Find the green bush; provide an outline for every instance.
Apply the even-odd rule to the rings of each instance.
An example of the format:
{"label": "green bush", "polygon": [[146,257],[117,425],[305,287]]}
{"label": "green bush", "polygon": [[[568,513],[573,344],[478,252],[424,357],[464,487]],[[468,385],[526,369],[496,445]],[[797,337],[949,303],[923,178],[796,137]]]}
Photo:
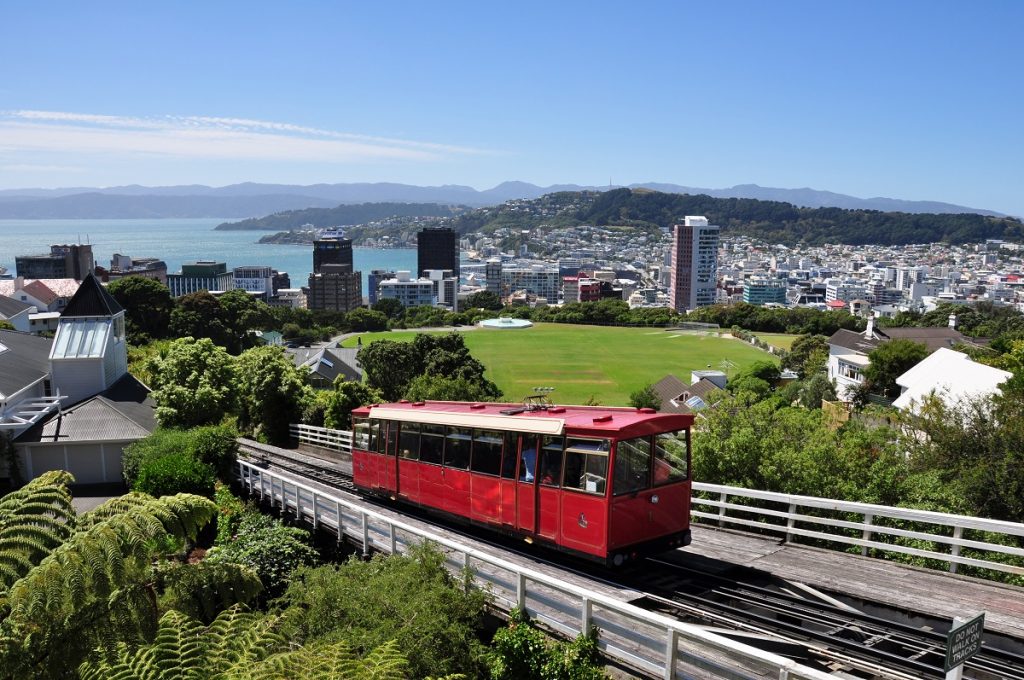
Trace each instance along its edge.
{"label": "green bush", "polygon": [[156,497],[181,493],[190,493],[212,498],[214,493],[215,471],[211,466],[201,462],[188,453],[172,453],[142,461],[133,489]]}
{"label": "green bush", "polygon": [[215,469],[219,478],[227,481],[233,473],[233,467],[237,458],[238,445],[237,441],[238,433],[234,428],[226,425],[218,425],[196,428],[189,432],[189,451],[199,460]]}
{"label": "green bush", "polygon": [[133,443],[124,449],[122,460],[122,469],[125,480],[129,487],[135,489],[137,480],[143,461],[153,460],[174,453],[182,452],[188,449],[189,432],[183,430],[159,428],[150,435]]}
{"label": "green bush", "polygon": [[508,626],[495,632],[490,659],[490,675],[495,680],[599,680],[608,676],[602,671],[597,643],[596,634],[581,635],[571,642],[552,642],[541,632],[529,624],[528,617],[517,607],[510,614]]}
{"label": "green bush", "polygon": [[242,520],[246,513],[251,511],[244,502],[233,494],[228,486],[219,482],[216,485],[214,499],[218,507],[216,545],[223,546],[230,542],[235,535]]}
{"label": "green bush", "polygon": [[314,565],[318,560],[318,552],[309,545],[309,534],[305,530],[286,526],[276,519],[254,510],[244,510],[232,535],[228,529],[223,537],[219,529],[217,544],[207,555],[207,559],[216,562],[229,562],[247,566],[255,570],[264,586],[267,596],[271,598],[281,593],[288,584],[290,576],[297,567]]}
{"label": "green bush", "polygon": [[137,490],[136,482],[143,463],[174,454],[185,454],[214,469],[219,477],[226,480],[230,477],[237,454],[237,432],[230,426],[219,425],[194,428],[190,430],[159,428],[146,438],[137,441],[125,448],[122,460],[122,470],[126,481],[130,488]]}

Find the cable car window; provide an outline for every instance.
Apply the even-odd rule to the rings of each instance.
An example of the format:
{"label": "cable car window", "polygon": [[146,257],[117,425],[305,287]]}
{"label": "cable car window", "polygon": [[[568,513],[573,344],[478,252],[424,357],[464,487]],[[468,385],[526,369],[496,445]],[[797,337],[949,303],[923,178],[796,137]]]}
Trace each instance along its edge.
{"label": "cable car window", "polygon": [[416,423],[402,422],[399,438],[399,453],[402,458],[410,460],[419,460],[419,452],[420,424]]}
{"label": "cable car window", "polygon": [[607,474],[610,440],[593,440],[571,439],[567,443],[565,455],[563,488],[574,489],[600,495],[605,495]]}
{"label": "cable car window", "polygon": [[688,445],[685,431],[656,434],[654,441],[654,485],[657,486],[682,481],[688,479]]}
{"label": "cable car window", "polygon": [[613,491],[614,495],[633,493],[650,487],[651,467],[651,446],[649,437],[618,441],[616,449],[613,478]]}
{"label": "cable car window", "polygon": [[503,438],[500,432],[476,430],[474,436],[471,468],[473,472],[498,476],[501,466],[503,443]]}
{"label": "cable car window", "polygon": [[353,447],[360,450],[367,450],[369,446],[370,433],[369,432],[369,420],[364,418],[353,418]]}
{"label": "cable car window", "polygon": [[380,440],[380,420],[369,420],[369,439],[367,447],[367,451],[376,452],[382,448]]}
{"label": "cable car window", "polygon": [[447,467],[463,470],[469,468],[471,445],[472,447],[472,430],[467,428],[448,427],[444,453],[444,463]]}
{"label": "cable car window", "polygon": [[529,483],[533,483],[535,478],[534,474],[535,470],[537,455],[537,440],[536,436],[526,435],[522,435],[522,448],[520,457],[519,474],[519,481]]}
{"label": "cable car window", "polygon": [[564,437],[558,437],[544,436],[543,440],[539,470],[539,478],[542,485],[556,487],[560,485],[561,478]]}
{"label": "cable car window", "polygon": [[382,434],[384,424],[388,424],[388,430],[386,442],[386,455],[393,457],[397,455],[398,445],[398,429],[399,423],[396,421],[382,421]]}
{"label": "cable car window", "polygon": [[426,424],[421,424],[420,462],[432,463],[440,465],[442,463],[443,455],[445,432],[445,427],[442,425]]}
{"label": "cable car window", "polygon": [[501,477],[507,479],[515,479],[516,467],[518,435],[511,433],[505,433],[504,438],[505,439],[504,452],[502,460]]}

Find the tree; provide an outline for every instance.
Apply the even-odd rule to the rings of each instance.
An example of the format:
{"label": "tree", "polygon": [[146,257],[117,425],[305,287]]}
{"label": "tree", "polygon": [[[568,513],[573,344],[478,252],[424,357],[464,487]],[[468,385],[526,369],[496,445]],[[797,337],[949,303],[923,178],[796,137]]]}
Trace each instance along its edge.
{"label": "tree", "polygon": [[304,403],[310,396],[304,373],[300,372],[280,347],[264,346],[248,350],[238,357],[235,363],[239,427],[264,437],[271,443],[278,444],[286,443],[289,438],[289,424],[300,422]]}
{"label": "tree", "polygon": [[135,344],[143,344],[147,338],[158,339],[168,337],[171,315],[174,305],[169,289],[157,280],[140,276],[128,276],[111,282],[106,289],[124,309],[129,340]]}
{"label": "tree", "polygon": [[221,296],[218,301],[221,308],[220,316],[224,325],[228,351],[233,354],[238,354],[245,349],[256,345],[256,337],[250,332],[266,327],[270,322],[269,307],[264,303],[255,299],[243,290],[239,289],[234,289]]}
{"label": "tree", "polygon": [[14,326],[11,322],[6,319],[0,319],[0,330],[16,330]]}
{"label": "tree", "polygon": [[636,408],[651,408],[657,410],[661,408],[661,399],[655,391],[652,384],[648,383],[630,394],[629,401],[630,405]]}
{"label": "tree", "polygon": [[493,311],[500,311],[503,307],[500,297],[494,292],[485,290],[474,293],[468,296],[462,306],[467,309],[480,308]]}
{"label": "tree", "polygon": [[376,340],[366,345],[358,352],[357,359],[364,372],[367,385],[380,391],[386,401],[396,401],[401,398],[411,381],[423,371],[415,347],[410,343],[387,340]]}
{"label": "tree", "polygon": [[805,334],[795,339],[790,350],[782,361],[782,367],[796,372],[801,380],[824,370],[827,364],[829,350],[826,336]]}
{"label": "tree", "polygon": [[346,381],[339,375],[334,384],[334,389],[327,394],[324,415],[324,427],[336,429],[351,429],[351,411],[356,408],[376,403],[382,403],[384,399],[380,391],[364,383],[355,381]]}
{"label": "tree", "polygon": [[0,499],[0,540],[5,554],[0,574],[0,678],[43,678],[68,676],[92,649],[120,641],[136,641],[156,617],[153,563],[169,547],[194,539],[200,528],[211,520],[217,508],[210,500],[184,494],[157,499],[135,494],[114,499],[83,515],[75,515],[67,485],[74,480],[68,472],[52,470]]}
{"label": "tree", "polygon": [[836,400],[836,392],[834,383],[825,375],[821,373],[816,373],[799,384],[798,398],[801,404],[806,408],[820,408],[823,400],[832,401]]}
{"label": "tree", "polygon": [[864,370],[865,377],[870,384],[872,391],[889,399],[894,399],[900,395],[900,388],[896,381],[898,377],[928,356],[930,352],[925,345],[905,339],[895,339],[881,344],[869,353],[868,358],[870,363]]}
{"label": "tree", "polygon": [[362,308],[357,308],[348,314],[346,318],[350,327],[353,332],[371,332],[384,331],[388,329],[388,317],[379,311]]}
{"label": "tree", "polygon": [[410,401],[440,400],[445,401],[492,401],[500,397],[500,393],[496,395],[489,388],[487,384],[477,381],[470,381],[462,377],[450,378],[435,374],[423,374],[414,379],[409,385],[404,398]]}
{"label": "tree", "polygon": [[218,345],[226,347],[230,342],[231,336],[225,324],[224,312],[218,300],[206,290],[179,297],[177,303],[171,314],[170,323],[172,334],[179,337],[208,338]]}
{"label": "tree", "polygon": [[157,404],[156,414],[161,426],[186,428],[219,423],[234,404],[234,385],[235,373],[232,359],[223,348],[216,345],[208,338],[195,339],[190,336],[173,341],[170,345],[165,356],[152,360],[150,371],[154,378],[152,395]]}
{"label": "tree", "polygon": [[405,308],[399,300],[394,298],[380,298],[372,306],[372,311],[378,312],[383,314],[389,319],[397,320],[402,318],[405,313]]}

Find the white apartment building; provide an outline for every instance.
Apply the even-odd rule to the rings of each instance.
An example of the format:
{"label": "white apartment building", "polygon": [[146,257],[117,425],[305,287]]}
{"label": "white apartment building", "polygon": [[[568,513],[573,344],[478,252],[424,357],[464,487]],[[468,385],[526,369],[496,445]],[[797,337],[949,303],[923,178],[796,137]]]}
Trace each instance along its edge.
{"label": "white apartment building", "polygon": [[524,291],[528,294],[554,302],[558,300],[561,284],[561,279],[558,267],[538,264],[527,267],[506,267],[502,269],[501,274],[503,295],[509,295],[516,291]]}
{"label": "white apartment building", "polygon": [[864,282],[856,279],[842,279],[832,278],[826,280],[826,291],[825,296],[826,302],[832,302],[836,300],[847,302],[857,299],[864,299],[868,297],[868,289]]}
{"label": "white apartment building", "polygon": [[242,266],[233,268],[234,288],[260,294],[262,300],[268,301],[273,294],[273,269],[269,266]]}
{"label": "white apartment building", "polygon": [[410,271],[398,271],[395,278],[381,281],[378,285],[378,300],[385,299],[397,299],[404,307],[433,306],[438,302],[434,292],[434,281],[427,278],[412,279]]}

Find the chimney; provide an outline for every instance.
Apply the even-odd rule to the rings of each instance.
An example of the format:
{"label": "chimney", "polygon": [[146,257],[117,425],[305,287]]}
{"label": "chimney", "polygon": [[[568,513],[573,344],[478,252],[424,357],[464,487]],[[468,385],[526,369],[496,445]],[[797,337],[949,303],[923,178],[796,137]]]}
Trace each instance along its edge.
{"label": "chimney", "polygon": [[957,318],[956,314],[950,314],[948,318],[948,327],[951,329],[956,329]]}
{"label": "chimney", "polygon": [[874,312],[868,314],[867,326],[863,336],[868,339],[873,338],[874,332]]}
{"label": "chimney", "polygon": [[25,277],[20,275],[16,277],[14,284],[14,290],[16,291],[20,290],[24,287],[25,283]]}

